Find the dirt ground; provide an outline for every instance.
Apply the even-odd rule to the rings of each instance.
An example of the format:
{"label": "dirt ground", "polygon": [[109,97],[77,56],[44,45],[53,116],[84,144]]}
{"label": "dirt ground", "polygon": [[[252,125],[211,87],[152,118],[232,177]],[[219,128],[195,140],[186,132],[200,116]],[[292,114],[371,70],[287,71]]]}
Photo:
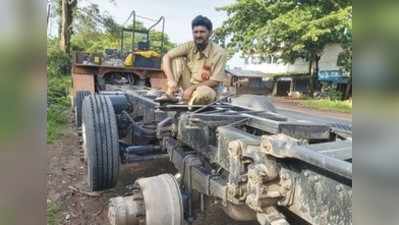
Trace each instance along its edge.
{"label": "dirt ground", "polygon": [[[48,157],[49,161],[48,180],[48,196],[47,200],[48,204],[51,208],[51,217],[54,217],[50,225],[109,225],[107,217],[107,205],[110,198],[128,193],[135,179],[139,177],[146,177],[173,171],[172,165],[167,162],[156,163],[156,171],[149,172],[148,168],[154,166],[152,162],[144,165],[133,165],[122,169],[119,181],[117,187],[111,190],[97,194],[87,192],[88,189],[85,164],[82,160],[82,150],[80,146],[80,138],[76,131],[72,128],[67,128],[64,133],[56,143],[48,145]],[[240,223],[230,220],[218,206],[207,209],[207,213],[196,220],[193,225],[254,225],[258,223]]]}

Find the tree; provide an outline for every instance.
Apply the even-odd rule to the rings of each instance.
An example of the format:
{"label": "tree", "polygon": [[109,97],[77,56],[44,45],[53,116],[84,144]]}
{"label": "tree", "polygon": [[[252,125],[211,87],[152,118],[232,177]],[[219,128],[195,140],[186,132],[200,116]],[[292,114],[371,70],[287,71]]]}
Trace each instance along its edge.
{"label": "tree", "polygon": [[349,43],[345,43],[342,45],[343,49],[343,52],[339,54],[337,62],[337,65],[341,67],[349,76],[349,80],[344,94],[343,97],[343,99],[348,99],[350,94],[350,92],[352,85],[352,44],[351,42]]}
{"label": "tree", "polygon": [[303,58],[309,62],[309,73],[311,76],[311,94],[313,94],[319,68],[319,62],[322,52],[327,44],[332,43],[341,43],[343,34],[348,30],[348,26],[351,25],[352,6],[351,0],[332,0],[328,1],[324,0],[237,0],[234,4],[224,7],[218,9],[224,11],[228,14],[228,19],[224,22],[222,27],[216,30],[216,40],[223,42],[228,42],[227,47],[237,52],[242,52],[244,56],[255,56],[264,59],[268,56],[272,55],[280,59],[286,63],[294,63],[296,59]]}
{"label": "tree", "polygon": [[344,51],[340,53],[337,60],[337,65],[341,67],[349,76],[349,80],[347,85],[346,90],[343,96],[344,99],[348,99],[350,94],[350,92],[352,85],[352,14],[350,14],[350,20],[348,20],[346,25],[345,26],[345,30],[342,34],[341,32],[339,37],[341,45]]}
{"label": "tree", "polygon": [[[74,34],[72,38],[72,49],[75,50],[90,52],[101,52],[108,48],[119,48],[121,40],[121,33],[123,26],[115,21],[113,17],[106,12],[101,12],[97,4],[90,4],[90,5],[80,8],[76,12],[76,18],[74,22]],[[150,33],[150,40],[151,46],[155,51],[160,51],[160,45],[162,37],[162,32],[152,30]],[[169,39],[168,35],[164,33],[164,45],[165,49],[169,49],[175,46]],[[132,39],[130,35],[125,35],[125,46],[132,43]],[[145,29],[144,24],[139,21],[136,21],[136,29]],[[136,36],[136,44],[144,36]],[[126,28],[132,28],[133,24],[129,24]]]}
{"label": "tree", "polygon": [[59,43],[61,50],[62,50],[68,54],[70,53],[70,41],[72,33],[72,26],[74,15],[74,10],[76,9],[77,5],[77,0],[57,0],[61,10],[59,29]]}

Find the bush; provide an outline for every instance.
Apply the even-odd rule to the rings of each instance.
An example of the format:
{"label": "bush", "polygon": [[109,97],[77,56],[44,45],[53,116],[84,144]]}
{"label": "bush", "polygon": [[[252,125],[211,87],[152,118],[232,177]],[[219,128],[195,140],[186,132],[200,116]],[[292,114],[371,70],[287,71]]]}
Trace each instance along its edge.
{"label": "bush", "polygon": [[71,86],[71,82],[70,77],[50,77],[52,76],[48,77],[48,106],[57,105],[59,106],[68,107],[70,103],[69,102],[69,97],[68,99],[69,91],[69,87]]}
{"label": "bush", "polygon": [[48,67],[48,75],[49,77],[54,76],[61,76],[69,74],[69,73],[71,66],[71,62],[70,57],[59,48],[57,39],[52,39],[48,41],[47,55],[48,59],[47,69]]}
{"label": "bush", "polygon": [[51,105],[47,110],[47,141],[48,143],[52,143],[58,138],[61,133],[61,131],[67,123],[68,122],[67,115],[68,117],[67,109],[63,107],[60,107],[56,105]]}
{"label": "bush", "polygon": [[323,88],[322,92],[320,96],[322,98],[326,98],[333,101],[337,101],[342,100],[343,96],[343,93],[339,91],[338,92],[335,88],[328,86],[330,87],[327,87]]}
{"label": "bush", "polygon": [[69,92],[69,88],[71,85],[71,80],[69,75],[70,67],[70,60],[68,55],[58,48],[56,40],[49,40],[48,47],[48,86],[47,127],[47,131],[48,143],[55,141],[60,134],[63,127],[67,124],[68,120],[68,111],[70,104],[69,97],[68,99]]}

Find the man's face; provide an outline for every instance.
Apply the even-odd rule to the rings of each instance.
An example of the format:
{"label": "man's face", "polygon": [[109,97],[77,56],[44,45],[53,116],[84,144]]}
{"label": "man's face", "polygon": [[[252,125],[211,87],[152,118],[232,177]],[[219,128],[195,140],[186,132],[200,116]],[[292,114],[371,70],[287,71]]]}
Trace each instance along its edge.
{"label": "man's face", "polygon": [[209,39],[211,35],[211,33],[206,27],[202,26],[195,26],[193,29],[193,35],[194,41],[198,48],[203,49],[207,46]]}

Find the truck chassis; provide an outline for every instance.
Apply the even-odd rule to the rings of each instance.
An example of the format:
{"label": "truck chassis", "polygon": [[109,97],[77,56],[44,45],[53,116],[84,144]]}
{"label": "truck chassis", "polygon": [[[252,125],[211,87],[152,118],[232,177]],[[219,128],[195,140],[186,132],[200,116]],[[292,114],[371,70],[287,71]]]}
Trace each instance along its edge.
{"label": "truck chassis", "polygon": [[262,225],[304,224],[323,225],[352,225],[352,141],[350,136],[333,129],[328,125],[296,120],[279,115],[265,96],[226,96],[211,104],[203,106],[191,106],[179,104],[160,104],[154,100],[162,93],[145,86],[119,86],[115,85],[103,91],[85,97],[82,106],[82,125],[83,147],[88,167],[88,181],[91,191],[100,191],[114,187],[118,179],[120,164],[137,163],[167,159],[177,168],[178,174],[165,174],[153,177],[137,179],[131,194],[111,199],[109,207],[109,218],[112,225],[180,225],[191,222],[212,203],[217,202],[222,206],[227,215],[238,221],[257,221]]}

